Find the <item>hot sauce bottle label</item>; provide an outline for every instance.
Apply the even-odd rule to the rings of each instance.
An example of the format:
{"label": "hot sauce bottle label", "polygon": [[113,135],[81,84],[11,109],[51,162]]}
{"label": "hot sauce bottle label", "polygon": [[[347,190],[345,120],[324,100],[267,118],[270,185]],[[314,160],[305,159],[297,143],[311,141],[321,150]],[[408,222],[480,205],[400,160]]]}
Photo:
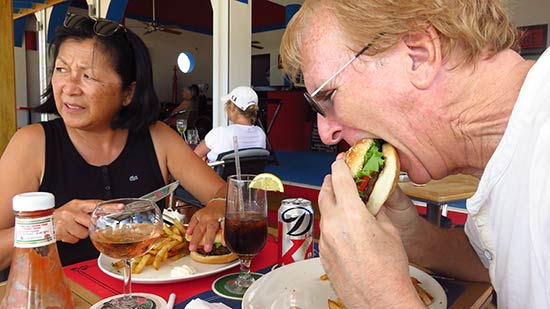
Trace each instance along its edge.
{"label": "hot sauce bottle label", "polygon": [[53,215],[51,216],[36,218],[16,218],[15,224],[14,241],[14,246],[20,248],[34,248],[48,245],[56,242],[54,225],[53,220]]}

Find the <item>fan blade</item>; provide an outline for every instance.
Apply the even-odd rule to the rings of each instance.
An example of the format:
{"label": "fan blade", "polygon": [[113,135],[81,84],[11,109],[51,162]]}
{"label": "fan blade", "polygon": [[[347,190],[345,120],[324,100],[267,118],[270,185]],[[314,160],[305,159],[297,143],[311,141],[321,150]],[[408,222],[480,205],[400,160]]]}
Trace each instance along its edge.
{"label": "fan blade", "polygon": [[261,50],[265,48],[262,46],[257,45],[253,44],[250,46],[253,48],[260,49]]}

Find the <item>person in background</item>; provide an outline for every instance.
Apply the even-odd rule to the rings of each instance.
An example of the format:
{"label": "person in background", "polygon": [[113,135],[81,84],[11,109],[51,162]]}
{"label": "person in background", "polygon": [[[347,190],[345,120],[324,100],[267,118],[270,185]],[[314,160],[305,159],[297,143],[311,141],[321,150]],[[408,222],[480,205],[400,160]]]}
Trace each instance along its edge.
{"label": "person in background", "polygon": [[202,158],[206,156],[207,160],[211,162],[217,160],[219,154],[234,149],[233,142],[233,136],[237,136],[239,149],[257,147],[266,148],[266,135],[261,127],[254,125],[257,118],[258,112],[258,97],[256,93],[252,88],[244,86],[234,88],[229,94],[222,97],[220,101],[225,102],[225,108],[228,118],[233,123],[228,126],[218,127],[213,129],[207,133],[204,139],[194,150],[196,154]]}
{"label": "person in background", "polygon": [[176,123],[178,119],[186,119],[188,127],[194,127],[197,115],[198,115],[199,95],[199,90],[198,85],[194,84],[183,88],[182,100],[179,105],[177,105],[163,121],[175,130],[177,131]]}
{"label": "person in background", "polygon": [[182,111],[198,111],[199,95],[199,89],[196,84],[192,84],[192,85],[188,87],[184,87],[182,95],[183,96],[182,100],[178,106],[172,111],[171,116],[175,115]]}
{"label": "person in background", "polygon": [[321,234],[320,241],[321,261],[336,292],[348,308],[424,308],[409,279],[407,263],[411,262],[459,279],[491,282],[496,290],[499,308],[550,308],[550,241],[550,176],[550,51],[543,53],[537,61],[525,60],[517,51],[517,34],[501,1],[454,1],[306,0],[288,25],[282,40],[281,53],[285,70],[293,76],[301,72],[305,80],[307,100],[318,113],[319,134],[325,144],[335,144],[342,140],[352,144],[363,138],[380,138],[394,145],[400,157],[401,167],[414,183],[423,183],[457,173],[463,173],[481,177],[477,193],[466,202],[469,215],[464,229],[441,230],[420,217],[415,207],[398,187],[380,212],[375,217],[367,211],[358,195],[353,178],[341,155],[332,165],[332,174],[325,177],[319,197]]}
{"label": "person in background", "polygon": [[98,201],[124,197],[139,197],[168,183],[172,178],[177,180],[207,206],[194,214],[189,230],[194,247],[205,234],[205,250],[210,252],[215,233],[219,228],[218,219],[224,215],[225,182],[195,155],[178,134],[158,120],[159,103],[153,87],[152,68],[147,48],[138,36],[122,25],[112,21],[67,13],[63,26],[58,28],[50,46],[53,63],[52,75],[45,96],[46,100],[36,111],[58,114],[60,118],[24,127],[15,133],[0,160],[0,270],[9,267],[13,250],[14,216],[12,209],[12,197],[19,193],[36,191],[53,192],[56,202],[54,218],[61,262],[66,265],[97,257],[99,253],[90,242],[88,231],[90,215]]}

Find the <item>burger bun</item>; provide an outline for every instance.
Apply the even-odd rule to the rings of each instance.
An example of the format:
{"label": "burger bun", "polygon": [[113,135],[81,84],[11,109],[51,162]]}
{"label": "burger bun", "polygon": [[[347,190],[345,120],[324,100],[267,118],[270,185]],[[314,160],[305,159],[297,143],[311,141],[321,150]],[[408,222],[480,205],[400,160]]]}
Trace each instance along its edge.
{"label": "burger bun", "polygon": [[[237,255],[231,252],[224,254],[218,255],[220,254],[214,254],[210,253],[205,255],[197,251],[190,252],[190,257],[195,261],[200,263],[211,264],[225,264],[234,261],[239,258]],[[214,240],[214,243],[222,244],[223,239],[221,230],[218,230]],[[203,237],[197,246],[202,249],[204,245],[205,241]],[[190,241],[193,236],[186,234],[185,237],[187,241]]]}
{"label": "burger bun", "polygon": [[[367,208],[371,214],[376,215],[379,211],[387,199],[393,192],[399,180],[400,168],[400,164],[397,152],[393,146],[387,142],[382,145],[382,150],[384,161],[384,167],[380,172],[377,180],[366,204]],[[359,141],[352,146],[346,153],[344,159],[354,177],[363,167],[365,155],[368,150],[374,142],[374,140],[366,138]]]}
{"label": "burger bun", "polygon": [[193,260],[201,263],[210,264],[223,264],[231,262],[239,258],[236,254],[232,253],[221,255],[203,255],[195,251],[191,251],[193,252],[190,252],[190,256]]}

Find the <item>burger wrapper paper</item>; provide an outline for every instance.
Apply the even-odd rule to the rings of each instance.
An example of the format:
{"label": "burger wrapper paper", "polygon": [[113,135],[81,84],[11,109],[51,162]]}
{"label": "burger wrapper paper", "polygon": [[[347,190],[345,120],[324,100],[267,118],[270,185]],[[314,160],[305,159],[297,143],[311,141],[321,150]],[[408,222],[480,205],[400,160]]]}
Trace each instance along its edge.
{"label": "burger wrapper paper", "polygon": [[231,308],[222,303],[210,303],[201,299],[197,298],[191,301],[186,305],[185,309],[231,309]]}

